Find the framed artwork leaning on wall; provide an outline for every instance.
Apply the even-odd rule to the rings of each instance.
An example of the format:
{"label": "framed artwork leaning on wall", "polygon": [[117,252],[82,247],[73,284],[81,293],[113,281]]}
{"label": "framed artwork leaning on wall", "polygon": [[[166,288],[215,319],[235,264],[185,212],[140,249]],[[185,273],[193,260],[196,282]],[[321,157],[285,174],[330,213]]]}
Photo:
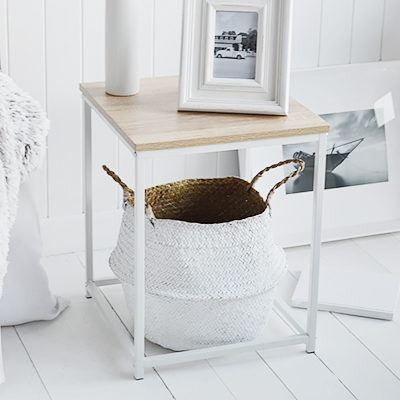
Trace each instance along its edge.
{"label": "framed artwork leaning on wall", "polygon": [[[291,96],[331,124],[331,130],[327,139],[326,160],[327,164],[323,211],[322,234],[323,241],[337,240],[398,231],[400,227],[400,118],[400,61],[391,61],[294,71],[291,77]],[[307,224],[312,216],[311,212],[313,161],[314,148],[312,143],[297,145],[276,146],[250,149],[240,157],[247,158],[246,168],[242,168],[241,175],[255,171],[268,159],[271,163],[294,157],[303,159],[306,163],[306,169],[282,191],[278,193],[272,204],[274,234],[278,243],[285,247],[310,243],[310,231]],[[266,195],[270,182],[290,172],[290,168],[285,171],[275,171],[258,184],[257,190],[262,194]]]}
{"label": "framed artwork leaning on wall", "polygon": [[182,111],[199,111],[262,114],[288,115],[289,103],[289,82],[292,0],[255,0],[250,2],[243,0],[184,0],[182,48],[181,59],[179,101],[178,109]]}

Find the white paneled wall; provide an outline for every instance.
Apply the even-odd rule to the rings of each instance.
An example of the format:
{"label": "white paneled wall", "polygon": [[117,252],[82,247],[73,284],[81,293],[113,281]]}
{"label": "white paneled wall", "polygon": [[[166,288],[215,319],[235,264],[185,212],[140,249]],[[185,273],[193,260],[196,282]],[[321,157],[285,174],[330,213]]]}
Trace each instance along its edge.
{"label": "white paneled wall", "polygon": [[[382,32],[385,0],[378,0],[367,2],[364,0],[354,0],[354,11],[352,33],[350,60],[351,63],[358,63],[379,61],[381,57]],[[364,22],[368,20],[368,24]]]}
{"label": "white paneled wall", "polygon": [[322,0],[299,0],[293,2],[293,28],[292,51],[292,68],[296,69],[300,69],[317,67],[319,64],[320,37],[321,27]]}
{"label": "white paneled wall", "polygon": [[353,12],[354,0],[324,0],[322,6],[320,45],[319,66],[346,64],[350,63]]}
{"label": "white paneled wall", "polygon": [[181,19],[183,0],[155,0],[154,25],[154,76],[161,76],[176,75],[179,70],[179,65],[181,38]]}
{"label": "white paneled wall", "polygon": [[2,71],[8,73],[8,16],[7,18],[8,13],[7,0],[0,0],[0,66]]}
{"label": "white paneled wall", "polygon": [[82,80],[82,41],[81,4],[80,0],[45,0],[45,21],[46,35],[45,39],[46,67],[47,109],[52,125],[52,129],[48,139],[48,163],[47,167],[48,185],[48,217],[57,217],[82,213],[82,154],[81,119],[81,108],[79,99],[78,82]]}
{"label": "white paneled wall", "polygon": [[292,63],[292,69],[303,69],[346,64],[395,60],[400,58],[400,0],[294,0]]}
{"label": "white paneled wall", "polygon": [[[3,65],[8,72],[18,83],[22,87],[27,91],[45,107],[47,104],[45,62],[45,18],[42,0],[33,0],[29,2],[22,0],[3,2],[4,7],[9,19],[4,24],[7,28],[5,32],[5,39],[7,42],[7,53],[5,53]],[[40,211],[42,216],[47,216],[47,190],[46,167],[40,173]],[[9,23],[13,20],[18,20],[18,24]],[[0,59],[3,59],[3,52]]]}
{"label": "white paneled wall", "polygon": [[[3,70],[11,75],[20,86],[29,92],[47,109],[52,126],[48,141],[48,155],[44,168],[40,173],[40,191],[43,234],[47,253],[76,250],[83,246],[82,159],[81,102],[78,82],[104,81],[104,50],[105,0],[0,0],[0,53]],[[400,0],[294,0],[292,69],[305,69],[332,65],[400,59]],[[182,0],[141,0],[140,5],[141,52],[138,60],[142,77],[177,75],[179,70]],[[109,230],[109,220],[115,220],[121,197],[119,189],[100,168],[104,163],[119,173],[128,184],[132,184],[133,162],[129,151],[118,142],[98,116],[94,115],[94,191],[97,231],[114,233],[117,226]],[[154,160],[148,164],[148,184],[152,185],[190,177],[224,176],[239,173],[236,152]],[[98,246],[108,244],[108,235],[98,235]]]}
{"label": "white paneled wall", "polygon": [[384,60],[395,60],[400,59],[400,25],[399,21],[400,11],[400,0],[386,0],[385,5],[384,21],[383,28],[382,36],[381,59]]}

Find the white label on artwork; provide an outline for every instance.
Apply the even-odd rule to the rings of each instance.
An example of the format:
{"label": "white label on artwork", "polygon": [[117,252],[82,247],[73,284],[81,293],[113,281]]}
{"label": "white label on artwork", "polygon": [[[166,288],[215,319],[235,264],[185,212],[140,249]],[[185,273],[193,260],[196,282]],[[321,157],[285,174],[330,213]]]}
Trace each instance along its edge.
{"label": "white label on artwork", "polygon": [[395,113],[394,109],[392,93],[390,92],[374,103],[374,108],[377,121],[378,127],[380,127],[386,124],[395,118]]}

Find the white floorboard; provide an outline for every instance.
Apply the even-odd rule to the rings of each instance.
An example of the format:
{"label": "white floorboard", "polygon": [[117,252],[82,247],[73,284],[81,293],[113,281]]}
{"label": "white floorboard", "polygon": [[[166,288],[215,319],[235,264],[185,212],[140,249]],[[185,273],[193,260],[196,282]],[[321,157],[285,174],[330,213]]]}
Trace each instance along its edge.
{"label": "white floorboard", "polygon": [[[274,399],[291,400],[295,398],[262,358],[255,352],[232,356],[215,358],[205,361],[165,367],[156,369],[177,399],[207,399],[216,400],[221,399],[254,400],[270,398]],[[273,314],[268,328],[264,335],[269,338],[277,335],[283,335],[280,318]],[[184,388],[180,379],[183,376],[188,385]],[[190,393],[190,387],[196,387],[196,393]],[[198,371],[202,372],[198,376]]]}
{"label": "white floorboard", "polygon": [[235,398],[233,394],[210,366],[206,360],[199,361],[156,368],[164,381],[173,394],[176,400],[234,400]]}
{"label": "white floorboard", "polygon": [[[353,317],[325,312],[318,312],[318,323],[317,356],[357,399],[400,399],[400,382],[383,360],[379,359],[379,354],[374,353],[377,349],[376,345],[369,348],[362,340],[365,335],[360,338],[356,336],[356,330],[362,329],[362,324],[367,319],[360,317]],[[350,241],[340,243],[324,245],[324,251],[326,246],[340,254],[336,257],[330,256],[329,260],[332,264],[339,259],[345,265],[353,265],[357,266],[357,262],[352,263],[351,258],[356,254],[369,262],[366,269],[370,270],[374,266],[379,269],[383,267],[374,263],[369,256],[362,255],[359,250],[355,249],[355,244]],[[293,277],[291,284],[288,279],[282,284],[281,292],[289,300],[294,289],[296,281]],[[294,309],[295,314],[304,321],[306,317],[306,310]],[[344,323],[348,318],[352,319],[353,331]],[[368,319],[371,324],[376,324],[376,320]],[[383,340],[387,338],[377,337],[376,340]],[[397,348],[397,343],[392,343],[393,348]],[[381,349],[381,355],[386,351]],[[325,258],[327,253],[323,251]],[[285,287],[287,285],[292,287]]]}
{"label": "white floorboard", "polygon": [[283,348],[260,352],[261,356],[265,359],[268,364],[294,396],[298,400],[318,400],[322,399],[327,400],[354,400],[354,398],[336,376],[329,371],[316,355],[305,353],[303,345],[295,348]]}
{"label": "white floorboard", "polygon": [[[313,354],[307,354],[303,346],[297,346],[294,348],[285,348],[259,352],[274,371],[298,400],[312,400],[327,399],[353,400],[354,397],[336,375],[332,373],[318,356],[319,354],[320,341],[318,339],[317,344],[317,355]],[[279,295],[288,302],[294,289],[296,280],[289,272],[280,286],[279,291]],[[305,324],[306,318],[306,310],[295,309],[296,317]],[[283,334],[290,334],[291,329],[282,322],[282,326]],[[331,336],[329,340],[334,340]]]}
{"label": "white floorboard", "polygon": [[234,356],[217,358],[209,360],[209,363],[213,369],[238,400],[246,400],[250,399],[255,400],[275,399],[284,400],[292,400],[296,398],[293,395],[265,361],[255,352],[240,354]]}
{"label": "white floorboard", "polygon": [[396,239],[400,240],[400,232],[397,232],[390,234],[396,238]]}
{"label": "white floorboard", "polygon": [[[373,353],[375,357],[381,361],[399,380],[400,378],[400,327],[392,321],[385,321],[376,319],[364,318],[355,318],[351,316],[337,314],[336,317],[359,341]],[[398,399],[400,399],[400,390]]]}
{"label": "white floorboard", "polygon": [[[54,321],[36,322],[2,329],[6,383],[0,387],[0,398],[7,400],[104,400],[108,399],[195,400],[367,400],[400,400],[400,298],[393,322],[324,312],[318,313],[318,337],[316,354],[307,354],[303,345],[249,353],[181,364],[147,369],[143,381],[134,381],[132,360],[115,338],[93,301],[84,298],[84,253],[48,257],[43,260],[53,292],[71,299],[71,306]],[[322,264],[390,273],[400,276],[400,233],[323,244]],[[286,249],[290,271],[279,289],[280,296],[289,301],[300,272],[309,265],[309,247]],[[128,328],[132,330],[132,322],[119,284],[102,288],[104,293]],[[274,312],[264,335],[271,337],[293,334],[292,329]],[[96,277],[109,277],[108,257],[111,250],[102,250],[95,253]],[[150,355],[166,350],[147,341],[146,352]],[[293,309],[299,320],[306,321],[306,310]]]}
{"label": "white floorboard", "polygon": [[353,239],[353,242],[356,244],[366,252],[390,272],[395,275],[400,275],[400,235],[396,237],[396,235],[389,234],[383,235]]}
{"label": "white floorboard", "polygon": [[385,268],[373,257],[361,248],[352,240],[346,240],[323,244],[322,248],[321,257],[331,265],[345,268],[360,269],[365,270],[386,272]]}
{"label": "white floorboard", "polygon": [[0,387],[0,399],[7,400],[50,400],[51,398],[47,392],[29,356],[20,340],[14,327],[2,327],[2,340],[3,358],[5,373],[5,382]]}
{"label": "white floorboard", "polygon": [[400,382],[375,354],[362,343],[344,325],[338,323],[335,317],[329,313],[320,313],[322,314],[319,318],[318,342],[317,355],[326,365],[351,392],[358,400],[375,400],[379,399],[392,400],[398,400],[400,396]]}
{"label": "white floorboard", "polygon": [[138,381],[133,380],[132,361],[114,337],[93,301],[85,298],[83,286],[84,278],[84,270],[78,258],[74,255],[49,257],[43,261],[55,293],[68,297],[71,301],[71,306],[56,320],[48,322],[36,322],[19,326],[18,332],[34,363],[50,395],[52,400],[90,399],[103,400],[118,398],[134,398],[147,400],[168,400],[173,398],[154,370],[147,371],[146,380]]}

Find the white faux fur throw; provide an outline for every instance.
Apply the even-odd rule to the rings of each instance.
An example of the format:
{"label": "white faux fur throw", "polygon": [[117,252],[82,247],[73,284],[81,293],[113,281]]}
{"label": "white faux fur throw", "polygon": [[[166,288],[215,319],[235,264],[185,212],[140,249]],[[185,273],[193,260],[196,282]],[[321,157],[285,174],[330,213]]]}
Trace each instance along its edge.
{"label": "white faux fur throw", "polygon": [[18,206],[18,196],[20,183],[42,164],[46,150],[46,138],[49,128],[49,122],[39,103],[34,100],[31,96],[24,92],[6,75],[0,72],[0,296],[1,298],[3,278],[7,270],[7,258],[9,246],[9,235],[14,222]]}

